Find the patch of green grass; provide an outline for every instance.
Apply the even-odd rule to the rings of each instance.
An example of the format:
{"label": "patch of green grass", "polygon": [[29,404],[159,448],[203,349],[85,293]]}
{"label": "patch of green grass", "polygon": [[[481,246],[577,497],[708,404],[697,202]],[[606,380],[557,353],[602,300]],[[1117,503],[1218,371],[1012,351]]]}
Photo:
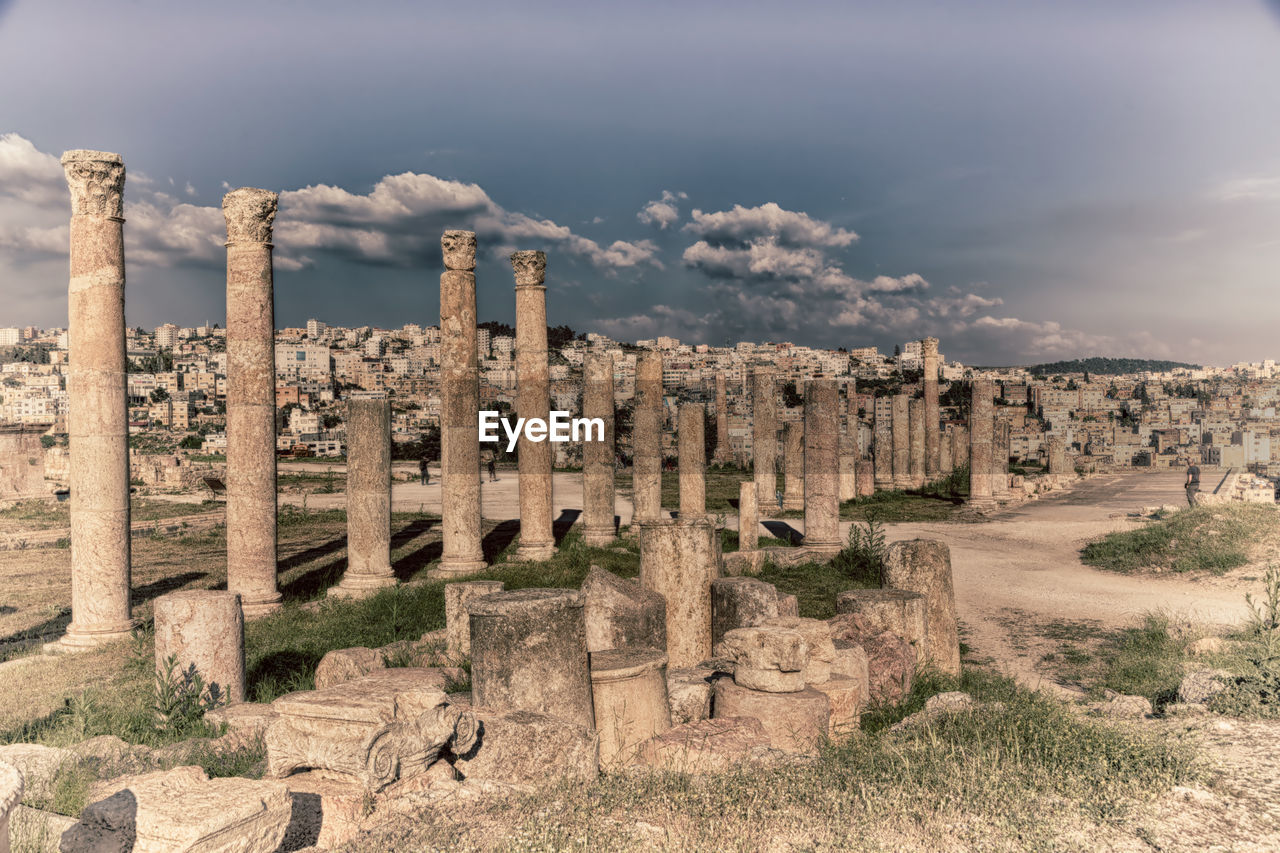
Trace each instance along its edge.
{"label": "patch of green grass", "polygon": [[965,505],[963,499],[906,491],[879,491],[870,496],[843,502],[840,508],[841,518],[845,520],[866,521],[871,517],[887,523],[926,521],[948,521]]}
{"label": "patch of green grass", "polygon": [[1250,550],[1259,537],[1275,526],[1279,520],[1275,506],[1243,504],[1198,507],[1181,510],[1152,521],[1137,529],[1113,533],[1086,545],[1081,552],[1081,561],[1102,569],[1124,573],[1158,568],[1178,572],[1201,571],[1220,574],[1248,563]]}

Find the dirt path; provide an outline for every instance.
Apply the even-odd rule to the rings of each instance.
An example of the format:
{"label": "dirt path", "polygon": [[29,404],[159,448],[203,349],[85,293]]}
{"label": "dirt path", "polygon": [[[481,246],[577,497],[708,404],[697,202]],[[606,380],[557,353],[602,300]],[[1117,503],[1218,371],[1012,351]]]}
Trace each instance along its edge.
{"label": "dirt path", "polygon": [[1134,625],[1146,612],[1163,611],[1180,620],[1217,625],[1238,624],[1245,616],[1244,592],[1257,585],[1241,579],[1241,571],[1221,578],[1191,578],[1179,575],[1121,575],[1081,564],[1078,551],[1088,541],[1111,531],[1128,529],[1141,522],[1110,516],[1148,506],[1183,502],[1180,471],[1106,475],[1082,482],[1069,492],[1057,493],[999,513],[987,524],[900,524],[887,526],[889,541],[921,537],[944,540],[951,548],[958,614],[973,658],[992,661],[1031,686],[1044,686],[1045,675],[1036,667],[1048,644],[1040,631],[1064,622],[1087,623],[1104,630]]}

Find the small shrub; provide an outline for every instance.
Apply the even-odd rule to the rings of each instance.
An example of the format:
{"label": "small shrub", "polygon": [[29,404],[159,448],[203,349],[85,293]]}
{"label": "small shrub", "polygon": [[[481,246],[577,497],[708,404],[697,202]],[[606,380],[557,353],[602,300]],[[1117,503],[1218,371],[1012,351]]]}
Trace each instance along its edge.
{"label": "small shrub", "polygon": [[227,703],[228,696],[219,684],[206,684],[193,663],[186,669],[179,668],[176,655],[171,655],[165,660],[163,670],[156,673],[155,694],[153,709],[157,728],[178,733],[186,733],[204,731],[208,728],[203,719],[205,712]]}
{"label": "small shrub", "polygon": [[873,513],[868,513],[867,520],[863,523],[854,523],[850,529],[846,546],[833,558],[832,565],[851,579],[866,583],[879,583],[887,556],[887,547],[884,526]]}

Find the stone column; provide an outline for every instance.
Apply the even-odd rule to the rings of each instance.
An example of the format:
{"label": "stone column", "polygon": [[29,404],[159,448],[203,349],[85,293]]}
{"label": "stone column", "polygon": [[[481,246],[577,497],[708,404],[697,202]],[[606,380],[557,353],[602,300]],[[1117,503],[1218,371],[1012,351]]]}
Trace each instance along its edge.
{"label": "stone column", "polygon": [[678,440],[679,514],[681,519],[703,518],[706,514],[705,481],[705,407],[699,403],[684,403],[679,406]]}
{"label": "stone column", "polygon": [[590,729],[595,727],[587,646],[583,595],[578,590],[533,588],[485,595],[469,602],[473,705],[494,709],[531,711],[567,720]]}
{"label": "stone column", "polygon": [[928,481],[936,480],[944,473],[941,460],[939,387],[938,379],[939,367],[938,338],[926,337],[921,342],[924,393],[923,406],[925,457],[925,476]]}
{"label": "stone column", "polygon": [[993,430],[992,459],[992,495],[998,499],[1006,499],[1009,494],[1008,462],[1010,454],[1011,430],[1011,425],[1009,421],[1003,418],[997,418],[994,423]]}
{"label": "stone column", "polygon": [[909,417],[910,397],[905,394],[898,394],[893,397],[892,417],[893,477],[893,488],[898,490],[910,488],[912,484],[910,470],[910,430]]}
{"label": "stone column", "polygon": [[605,425],[603,441],[585,441],[583,447],[583,540],[586,545],[597,547],[608,547],[616,538],[615,516],[614,445],[614,372],[612,355],[599,352],[590,352],[585,355],[584,366],[583,417],[588,418],[599,418]]}
{"label": "stone column", "polygon": [[952,675],[960,675],[960,656],[952,571],[949,548],[945,543],[935,540],[917,539],[892,543],[889,547],[884,565],[882,581],[883,587],[923,594],[926,600],[926,615],[927,623],[925,644],[928,660],[942,672]]}
{"label": "stone column", "polygon": [[892,417],[884,414],[886,407],[882,404],[874,407],[873,416],[873,477],[875,489],[891,489],[893,485],[893,456]]}
{"label": "stone column", "polygon": [[281,596],[277,586],[277,523],[273,272],[271,235],[278,199],[276,192],[242,187],[224,195],[223,210],[227,228],[227,370],[226,433],[227,507],[227,590],[239,593],[246,618],[279,609]]}
{"label": "stone column", "polygon": [[926,448],[924,415],[925,409],[925,404],[923,400],[916,398],[909,399],[908,414],[910,438],[909,449],[909,469],[912,488],[917,489],[921,488],[926,481]]}
{"label": "stone column", "polygon": [[722,464],[730,460],[730,445],[728,431],[728,420],[726,382],[724,372],[717,372],[715,376],[715,396],[716,434],[717,440],[714,461]]}
{"label": "stone column", "polygon": [[644,743],[671,728],[671,713],[667,689],[667,660],[665,654],[650,648],[634,647],[604,650],[590,653],[590,661],[594,714],[600,738],[600,763],[606,766],[631,764]]}
{"label": "stone column", "polygon": [[[550,409],[550,391],[546,316],[545,255],[542,251],[521,251],[510,255],[515,274],[517,410],[519,417],[548,421]],[[522,433],[518,441],[518,461],[520,520],[520,540],[515,555],[516,560],[539,561],[550,559],[555,552],[552,503],[553,446],[549,440],[532,441]]]}
{"label": "stone column", "polygon": [[61,160],[71,196],[69,306],[68,425],[70,440],[70,526],[72,577],[72,620],[58,647],[67,650],[82,650],[128,636],[134,625],[131,616],[129,459],[127,418],[122,195],[125,173],[120,155],[76,149],[65,153]]}
{"label": "stone column", "polygon": [[1060,436],[1047,436],[1047,470],[1050,475],[1059,475],[1069,473],[1066,459],[1065,442]]}
{"label": "stone column", "polygon": [[743,480],[740,484],[739,509],[739,551],[754,551],[758,549],[759,516],[755,482]]}
{"label": "stone column", "polygon": [[454,577],[481,571],[485,565],[482,549],[478,425],[479,397],[479,376],[476,321],[475,267],[476,237],[474,232],[451,230],[442,235],[442,251],[445,270],[441,277],[441,412],[442,556],[433,576]]}
{"label": "stone column", "polygon": [[969,503],[977,508],[988,507],[994,503],[992,478],[994,429],[993,410],[993,388],[990,380],[975,380],[972,384],[970,423],[970,492]]}
{"label": "stone column", "polygon": [[754,480],[757,490],[757,504],[760,514],[766,517],[773,515],[778,508],[776,477],[777,431],[777,418],[776,397],[773,374],[765,370],[757,370],[753,372],[752,406],[753,461]]}
{"label": "stone column", "polygon": [[803,421],[787,421],[783,426],[784,474],[783,510],[803,510],[805,496],[804,477],[805,469],[804,450],[805,444],[804,425]]}
{"label": "stone column", "polygon": [[952,451],[953,467],[969,464],[969,431],[967,427],[962,425],[954,425],[952,433]]}
{"label": "stone column", "polygon": [[679,519],[642,524],[640,528],[640,581],[644,587],[662,595],[667,602],[666,615],[667,654],[671,668],[691,667],[711,657],[711,582],[719,576],[720,553],[718,532],[710,521]]}
{"label": "stone column", "polygon": [[835,379],[814,379],[806,383],[804,407],[804,473],[805,547],[833,553],[841,549],[839,518],[839,396]]}
{"label": "stone column", "polygon": [[384,397],[356,397],[347,401],[346,435],[348,460],[347,471],[348,566],[340,583],[328,593],[346,597],[363,597],[397,583],[390,561],[391,543],[391,421],[389,400]]}
{"label": "stone column", "polygon": [[655,521],[661,518],[662,454],[662,354],[658,351],[646,351],[639,354],[636,361],[636,387],[633,426],[633,523]]}
{"label": "stone column", "polygon": [[240,594],[232,592],[209,590],[183,590],[160,596],[154,603],[155,631],[155,664],[158,675],[166,675],[170,658],[176,660],[169,677],[178,677],[193,665],[206,685],[216,688],[221,699],[236,704],[246,699],[244,625]]}
{"label": "stone column", "polygon": [[954,467],[952,460],[952,431],[948,429],[943,431],[940,435],[939,446],[940,476],[947,476],[953,471]]}
{"label": "stone column", "polygon": [[856,450],[856,436],[845,434],[840,436],[839,467],[839,499],[841,503],[857,498],[857,470],[858,456]]}
{"label": "stone column", "polygon": [[857,489],[857,497],[868,497],[873,495],[875,491],[874,473],[871,460],[864,458],[858,458],[856,465]]}

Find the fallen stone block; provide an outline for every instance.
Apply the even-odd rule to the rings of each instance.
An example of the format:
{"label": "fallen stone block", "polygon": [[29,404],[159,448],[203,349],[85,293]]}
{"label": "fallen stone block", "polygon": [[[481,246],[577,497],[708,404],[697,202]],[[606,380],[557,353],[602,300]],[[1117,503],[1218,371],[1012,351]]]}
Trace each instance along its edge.
{"label": "fallen stone block", "polygon": [[1207,704],[1213,697],[1227,689],[1235,680],[1232,674],[1220,669],[1203,669],[1189,673],[1182,679],[1177,692],[1178,702],[1188,704]]}
{"label": "fallen stone block", "polygon": [[54,781],[58,771],[64,764],[77,761],[78,756],[69,750],[37,744],[22,744],[0,746],[0,761],[15,768],[22,775],[24,795],[29,802],[39,802],[48,800],[53,794]]}
{"label": "fallen stone block", "polygon": [[695,774],[722,772],[742,763],[748,762],[770,747],[771,741],[760,720],[749,717],[723,717],[695,721],[676,726],[644,744],[637,759],[637,764],[659,770]]}
{"label": "fallen stone block", "polygon": [[673,726],[710,718],[711,714],[712,685],[717,678],[732,677],[732,663],[727,663],[722,667],[711,665],[667,670],[667,690]]}
{"label": "fallen stone block", "polygon": [[592,782],[599,774],[599,739],[595,731],[562,719],[529,711],[505,711],[481,707],[471,707],[479,724],[478,735],[469,749],[456,754],[454,766],[464,780],[476,780],[523,786],[539,785],[561,778]]}
{"label": "fallen stone block", "polygon": [[780,616],[765,623],[769,626],[774,626],[796,631],[804,637],[808,654],[803,673],[806,683],[817,683],[829,680],[831,673],[830,665],[835,655],[835,649],[830,628],[823,620],[785,616]]}
{"label": "fallen stone block", "polygon": [[278,715],[270,704],[259,703],[239,703],[212,709],[204,714],[205,723],[215,726],[226,726],[227,734],[236,734],[246,741],[266,734],[266,730]]}
{"label": "fallen stone block", "polygon": [[802,634],[798,631],[772,626],[735,629],[727,632],[716,650],[716,656],[732,661],[734,666],[734,680],[744,687],[754,690],[783,693],[803,690],[805,683],[805,668],[809,660],[809,650]]}
{"label": "fallen stone block", "polygon": [[853,679],[858,684],[860,692],[859,708],[866,708],[870,701],[869,676],[869,664],[865,650],[858,644],[846,640],[832,641],[835,646],[835,656],[831,664],[832,677],[841,676]]}
{"label": "fallen stone block", "polygon": [[330,651],[325,654],[317,666],[314,678],[316,689],[323,689],[339,684],[347,682],[385,668],[385,664],[382,654],[376,650],[364,646]]}
{"label": "fallen stone block", "polygon": [[770,739],[772,747],[786,752],[815,755],[823,741],[828,737],[830,705],[827,695],[811,687],[792,693],[773,693],[749,689],[727,679],[716,681],[713,703],[715,719],[726,717],[753,717],[759,720]]}
{"label": "fallen stone block", "polygon": [[778,601],[778,613],[779,617],[799,617],[798,600],[797,596],[790,594],[785,595],[780,595]]}
{"label": "fallen stone block", "polygon": [[810,685],[813,689],[826,695],[829,702],[829,721],[828,736],[833,737],[841,737],[850,735],[859,731],[863,696],[865,692],[865,686],[852,678],[834,675],[828,681]]}
{"label": "fallen stone block", "polygon": [[836,608],[838,614],[858,614],[865,618],[870,626],[898,634],[911,643],[917,652],[917,662],[923,664],[928,654],[926,616],[926,598],[922,593],[895,589],[859,589],[838,593]]}
{"label": "fallen stone block", "polygon": [[765,563],[766,555],[763,551],[756,550],[727,552],[723,556],[723,567],[725,576],[734,577],[759,575]]}
{"label": "fallen stone block", "polygon": [[734,629],[759,626],[778,616],[778,592],[772,584],[746,577],[729,577],[714,579],[711,584],[712,632],[713,648],[717,647],[727,632]]}
{"label": "fallen stone block", "polygon": [[958,676],[960,672],[960,652],[950,551],[945,543],[936,540],[917,539],[893,543],[889,546],[882,574],[882,582],[885,587],[919,593],[925,596],[925,610],[926,628],[924,641],[927,661],[943,673]]}
{"label": "fallen stone block", "polygon": [[637,581],[626,579],[593,565],[580,588],[583,595],[586,624],[587,647],[590,652],[642,646],[664,652],[667,647],[666,624],[666,603],[661,595],[640,585]]}
{"label": "fallen stone block", "polygon": [[893,632],[879,631],[858,614],[840,614],[827,621],[837,646],[848,648],[854,645],[861,646],[867,658],[868,668],[869,704],[894,704],[910,693],[915,671],[915,650],[906,640]]}

